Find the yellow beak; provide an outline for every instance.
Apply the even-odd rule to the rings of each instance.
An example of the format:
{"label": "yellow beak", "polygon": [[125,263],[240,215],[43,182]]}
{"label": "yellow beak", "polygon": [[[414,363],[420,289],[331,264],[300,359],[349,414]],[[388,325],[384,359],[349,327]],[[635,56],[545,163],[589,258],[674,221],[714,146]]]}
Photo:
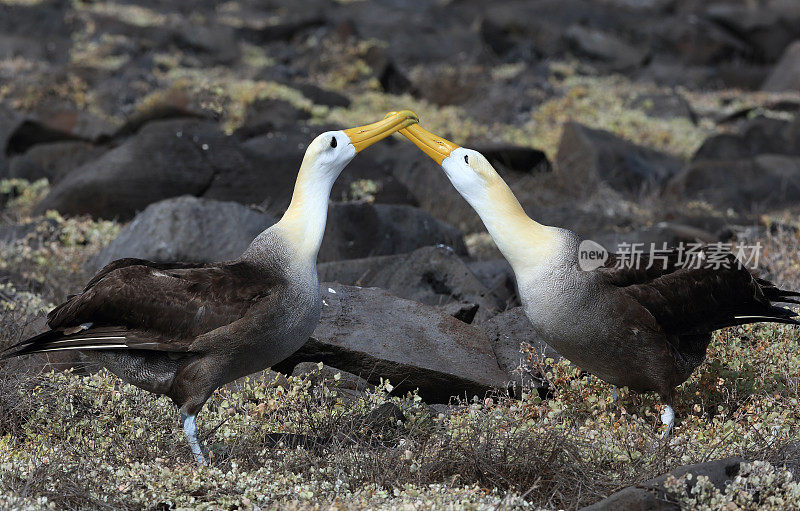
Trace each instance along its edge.
{"label": "yellow beak", "polygon": [[418,117],[413,111],[407,110],[401,110],[403,111],[393,112],[382,120],[371,124],[344,130],[343,131],[349,138],[356,150],[358,152],[385,138],[399,130],[410,126],[418,122]]}
{"label": "yellow beak", "polygon": [[[413,124],[398,131],[405,136],[438,164],[441,165],[444,159],[448,157],[452,151],[461,147],[441,137],[437,136],[426,130],[417,124]],[[397,114],[397,112],[391,112],[387,114],[386,118]]]}

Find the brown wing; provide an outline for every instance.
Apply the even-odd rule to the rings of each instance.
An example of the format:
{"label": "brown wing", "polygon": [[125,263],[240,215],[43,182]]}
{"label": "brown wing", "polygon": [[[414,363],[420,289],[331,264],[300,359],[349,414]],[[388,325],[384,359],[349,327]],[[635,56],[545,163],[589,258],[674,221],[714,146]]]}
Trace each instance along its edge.
{"label": "brown wing", "polygon": [[603,267],[596,270],[605,281],[614,286],[619,287],[624,295],[644,307],[657,321],[668,335],[693,335],[702,334],[724,327],[763,321],[798,324],[792,311],[776,306],[771,302],[798,303],[796,297],[800,294],[779,289],[767,281],[754,277],[744,266],[740,265],[733,254],[727,254],[719,267],[715,269],[707,263],[710,250],[702,249],[704,261],[691,260],[687,263],[681,260],[686,256],[675,249],[653,258],[651,266],[649,257],[643,256],[638,265],[630,265],[627,256],[612,255]]}
{"label": "brown wing", "polygon": [[145,349],[180,352],[188,350],[192,341],[199,335],[232,323],[243,317],[251,308],[261,303],[283,283],[282,276],[258,269],[247,263],[200,264],[158,263],[135,259],[114,261],[101,270],[87,285],[83,292],[70,298],[47,314],[51,330],[7,349],[4,357],[47,351],[75,349]]}

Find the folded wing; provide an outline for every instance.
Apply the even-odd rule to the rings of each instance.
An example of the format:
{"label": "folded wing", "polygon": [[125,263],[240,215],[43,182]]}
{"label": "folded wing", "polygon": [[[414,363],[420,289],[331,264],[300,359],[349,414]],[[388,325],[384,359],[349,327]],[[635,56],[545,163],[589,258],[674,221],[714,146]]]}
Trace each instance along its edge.
{"label": "folded wing", "polygon": [[707,248],[690,258],[677,250],[666,252],[652,259],[644,255],[635,267],[625,257],[618,254],[611,256],[604,266],[598,269],[600,278],[620,289],[622,298],[634,301],[643,307],[652,315],[668,335],[692,335],[701,334],[725,327],[764,321],[800,325],[793,311],[774,305],[774,303],[799,303],[800,293],[779,289],[768,281],[758,278],[738,262],[733,254],[726,254],[722,258],[716,253],[715,265],[708,264],[711,249]]}
{"label": "folded wing", "polygon": [[91,279],[82,293],[71,297],[48,314],[48,325],[51,330],[5,349],[3,357],[50,351],[105,349],[140,349],[179,352],[189,351],[192,341],[198,336],[239,320],[253,307],[264,302],[281,282],[280,277],[260,271],[247,263],[194,264],[188,263],[158,263],[137,259],[124,259],[110,263]]}

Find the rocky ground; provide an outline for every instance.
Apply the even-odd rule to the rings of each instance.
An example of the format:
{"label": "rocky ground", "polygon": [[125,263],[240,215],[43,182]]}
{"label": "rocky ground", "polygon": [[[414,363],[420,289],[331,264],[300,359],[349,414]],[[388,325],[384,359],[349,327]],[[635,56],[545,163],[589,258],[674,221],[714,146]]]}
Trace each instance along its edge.
{"label": "rocky ground", "polygon": [[[42,329],[44,311],[76,290],[102,265],[119,257],[207,261],[235,258],[258,232],[275,222],[287,204],[304,147],[321,130],[365,124],[398,107],[415,109],[426,127],[489,156],[534,219],[569,228],[603,244],[705,242],[762,243],[761,271],[787,288],[800,287],[800,4],[792,0],[703,2],[695,0],[463,0],[111,2],[0,0],[0,347]],[[657,398],[626,393],[614,404],[609,386],[572,366],[533,335],[519,307],[513,277],[475,215],[429,159],[399,136],[359,154],[335,186],[319,267],[326,303],[320,326],[304,348],[278,367],[218,391],[201,417],[201,430],[215,450],[212,470],[195,468],[170,404],[121,383],[73,353],[0,364],[0,507],[17,508],[342,508],[375,507],[615,509],[638,505],[708,509],[800,508],[800,359],[797,329],[778,326],[739,327],[718,333],[706,364],[679,390],[678,425],[669,443],[660,443]]]}

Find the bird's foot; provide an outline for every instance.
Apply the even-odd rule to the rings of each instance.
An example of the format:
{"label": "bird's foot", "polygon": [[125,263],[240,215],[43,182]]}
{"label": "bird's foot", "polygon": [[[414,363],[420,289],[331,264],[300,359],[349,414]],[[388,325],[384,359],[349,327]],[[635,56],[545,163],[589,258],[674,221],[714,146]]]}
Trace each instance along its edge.
{"label": "bird's foot", "polygon": [[612,399],[614,403],[617,403],[619,399],[618,393],[618,389],[616,385],[613,385],[612,388]]}
{"label": "bird's foot", "polygon": [[674,426],[675,414],[673,409],[670,405],[666,405],[660,417],[663,424],[668,426],[662,435],[662,440],[667,440],[669,437]]}
{"label": "bird's foot", "polygon": [[207,466],[208,464],[204,455],[204,451],[207,452],[203,447],[198,439],[197,435],[196,416],[194,415],[187,415],[182,413],[181,416],[184,432],[186,436],[193,455],[197,464],[201,466]]}

